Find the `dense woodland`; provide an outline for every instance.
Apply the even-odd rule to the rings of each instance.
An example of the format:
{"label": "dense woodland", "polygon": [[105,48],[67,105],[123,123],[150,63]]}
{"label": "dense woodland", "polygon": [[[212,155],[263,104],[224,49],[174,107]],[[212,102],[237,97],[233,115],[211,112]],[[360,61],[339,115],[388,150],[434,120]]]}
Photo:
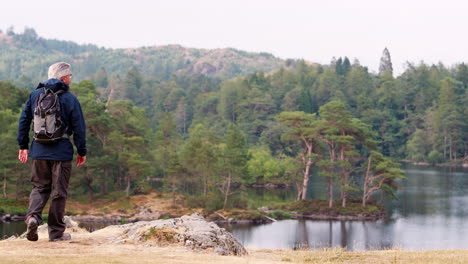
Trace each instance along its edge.
{"label": "dense woodland", "polygon": [[[71,92],[78,96],[85,115],[88,132],[88,160],[83,169],[75,169],[71,184],[75,195],[87,194],[91,200],[95,195],[125,190],[127,195],[145,191],[154,183],[159,184],[168,192],[187,195],[192,206],[201,206],[208,209],[243,208],[247,206],[242,194],[245,187],[254,184],[292,184],[297,189],[297,199],[307,199],[307,187],[311,173],[321,176],[327,184],[327,198],[331,207],[337,201],[344,207],[350,197],[363,197],[363,206],[376,190],[391,197],[398,186],[396,179],[404,177],[396,160],[423,161],[433,163],[456,162],[468,155],[468,67],[463,63],[451,66],[408,63],[406,70],[399,76],[394,76],[389,52],[386,48],[382,54],[379,73],[372,73],[355,59],[352,64],[347,57],[333,58],[329,65],[312,64],[301,60],[276,61],[268,73],[262,70],[242,75],[242,71],[236,73],[237,77],[181,71],[170,71],[170,76],[150,73],[148,63],[119,64],[120,69],[127,68],[123,75],[107,65],[116,65],[119,58],[110,55],[95,69],[72,80]],[[15,50],[3,42],[0,66],[0,89],[1,161],[4,195],[19,198],[27,195],[29,187],[29,168],[17,162],[16,130],[19,113],[30,92],[30,84],[37,76],[22,75],[22,69],[31,64],[43,66],[38,72],[44,73],[51,62],[80,57],[85,53],[102,52],[112,54],[113,50],[103,50],[91,45],[83,46],[68,42],[45,40],[36,36],[31,39],[22,39],[33,33],[6,32],[22,45],[27,45],[33,52],[36,48],[35,41],[53,45],[62,52],[45,58],[15,56]],[[17,79],[6,78],[11,61],[15,61]],[[3,59],[3,53],[10,59]]]}

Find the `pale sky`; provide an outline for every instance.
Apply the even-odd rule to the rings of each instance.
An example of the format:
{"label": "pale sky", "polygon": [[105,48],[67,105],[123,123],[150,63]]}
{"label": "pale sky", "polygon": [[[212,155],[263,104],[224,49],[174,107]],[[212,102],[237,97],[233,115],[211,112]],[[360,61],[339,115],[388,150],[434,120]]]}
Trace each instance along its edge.
{"label": "pale sky", "polygon": [[386,46],[390,51],[395,72],[399,75],[404,69],[407,61],[418,64],[422,59],[427,63],[441,62],[448,66],[462,62],[468,63],[468,0],[395,0],[391,1],[367,0],[201,0],[86,0],[73,1],[44,0],[7,0],[0,3],[0,28],[4,33],[9,26],[14,26],[15,32],[21,33],[25,27],[33,27],[41,37],[75,41],[80,44],[90,43],[105,47],[120,48],[173,44],[179,44],[186,47],[211,49],[229,47],[252,52],[268,52],[280,58],[302,59],[327,65],[333,56],[338,57],[348,56],[352,63],[355,57],[372,71],[377,71],[381,54]]}

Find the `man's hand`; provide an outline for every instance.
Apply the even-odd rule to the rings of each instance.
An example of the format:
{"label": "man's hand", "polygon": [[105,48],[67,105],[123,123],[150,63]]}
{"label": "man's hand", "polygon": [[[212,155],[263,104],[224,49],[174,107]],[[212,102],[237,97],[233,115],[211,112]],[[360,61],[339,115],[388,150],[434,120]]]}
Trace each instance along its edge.
{"label": "man's hand", "polygon": [[77,164],[76,162],[77,167],[79,167],[83,165],[86,161],[86,156],[83,156],[77,155]]}
{"label": "man's hand", "polygon": [[18,158],[23,164],[27,162],[28,160],[28,149],[20,149],[19,151]]}

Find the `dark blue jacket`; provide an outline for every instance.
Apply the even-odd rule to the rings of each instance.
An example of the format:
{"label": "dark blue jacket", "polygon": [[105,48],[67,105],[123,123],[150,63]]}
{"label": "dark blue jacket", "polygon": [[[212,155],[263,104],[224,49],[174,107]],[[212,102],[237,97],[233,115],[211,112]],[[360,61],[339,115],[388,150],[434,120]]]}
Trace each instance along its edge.
{"label": "dark blue jacket", "polygon": [[[86,128],[81,106],[75,95],[69,92],[69,86],[60,80],[56,79],[50,79],[45,82],[39,84],[36,90],[31,93],[24,107],[19,120],[18,134],[17,139],[20,149],[28,149],[29,139],[29,134],[31,130],[31,122],[33,118],[34,109],[36,105],[39,95],[44,92],[44,88],[51,89],[55,92],[59,90],[68,91],[59,95],[59,99],[61,110],[61,115],[62,121],[67,129],[67,133],[69,136],[73,135],[73,140],[79,155],[86,156],[86,137],[85,132]],[[67,161],[73,159],[73,146],[69,139],[63,139],[53,144],[44,144],[36,143],[33,139],[29,152],[29,156],[33,159],[44,160]]]}

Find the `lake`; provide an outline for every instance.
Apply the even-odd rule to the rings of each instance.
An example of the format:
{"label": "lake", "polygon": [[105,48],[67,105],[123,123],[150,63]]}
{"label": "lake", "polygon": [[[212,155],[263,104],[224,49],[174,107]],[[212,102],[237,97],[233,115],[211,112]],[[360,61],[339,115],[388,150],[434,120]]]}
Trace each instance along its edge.
{"label": "lake", "polygon": [[[323,221],[301,220],[285,220],[263,225],[240,225],[226,226],[243,245],[249,248],[270,249],[342,247],[352,251],[373,250],[396,248],[411,250],[460,249],[468,249],[468,168],[455,168],[403,165],[407,179],[400,182],[401,187],[397,194],[400,199],[384,202],[389,214],[389,219],[374,222],[356,221]],[[249,196],[256,197],[250,201],[259,207],[275,200],[294,200],[295,195],[293,190],[273,190],[260,189],[249,191]],[[312,177],[309,197],[325,199],[326,184],[321,178]],[[0,223],[0,237],[8,236],[14,233],[22,233],[26,226],[22,223]]]}
{"label": "lake", "polygon": [[[374,250],[393,248],[412,250],[459,249],[468,249],[468,168],[454,168],[404,165],[407,179],[400,182],[401,187],[397,194],[399,200],[387,201],[385,205],[389,214],[389,219],[374,222],[356,221],[323,221],[301,220],[286,220],[264,225],[226,226],[244,246],[252,248],[270,249],[340,247],[344,247],[351,251]],[[311,182],[316,184],[311,188],[310,198],[325,198],[325,184],[321,179],[313,178]]]}

